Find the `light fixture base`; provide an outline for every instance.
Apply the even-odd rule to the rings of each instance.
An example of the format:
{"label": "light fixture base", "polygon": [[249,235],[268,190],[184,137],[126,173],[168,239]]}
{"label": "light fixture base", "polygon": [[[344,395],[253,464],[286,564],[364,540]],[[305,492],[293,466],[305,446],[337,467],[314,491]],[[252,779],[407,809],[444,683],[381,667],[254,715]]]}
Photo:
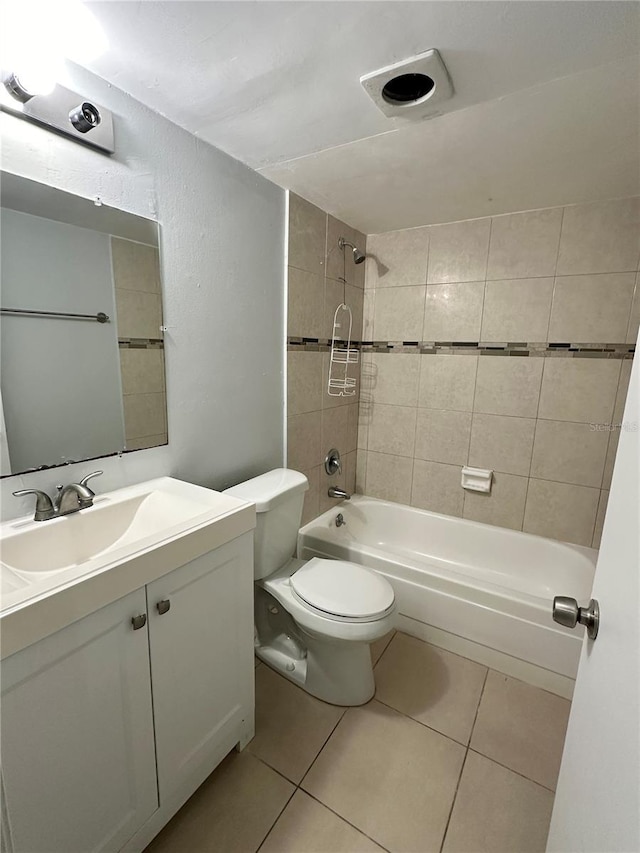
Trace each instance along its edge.
{"label": "light fixture base", "polygon": [[[0,102],[0,109],[15,116],[36,124],[111,155],[115,150],[112,112],[101,105],[59,85],[48,95],[31,95],[21,87],[18,78],[10,72],[3,72],[2,79],[7,92]],[[20,96],[20,92],[24,93],[26,97]],[[83,120],[78,116],[85,116]]]}

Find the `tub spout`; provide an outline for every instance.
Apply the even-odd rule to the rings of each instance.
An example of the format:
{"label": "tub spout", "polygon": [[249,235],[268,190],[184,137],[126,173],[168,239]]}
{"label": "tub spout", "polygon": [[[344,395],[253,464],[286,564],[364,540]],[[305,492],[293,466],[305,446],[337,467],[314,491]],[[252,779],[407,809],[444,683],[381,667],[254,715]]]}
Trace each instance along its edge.
{"label": "tub spout", "polygon": [[347,500],[349,500],[351,496],[348,492],[339,487],[331,486],[328,490],[328,496],[332,498]]}

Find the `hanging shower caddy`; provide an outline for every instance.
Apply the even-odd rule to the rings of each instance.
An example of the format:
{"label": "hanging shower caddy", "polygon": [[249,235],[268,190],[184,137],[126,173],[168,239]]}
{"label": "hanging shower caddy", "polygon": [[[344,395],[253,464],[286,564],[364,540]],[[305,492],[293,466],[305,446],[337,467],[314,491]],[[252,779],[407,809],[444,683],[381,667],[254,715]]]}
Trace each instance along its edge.
{"label": "hanging shower caddy", "polygon": [[328,395],[333,396],[354,396],[356,393],[357,379],[349,376],[349,366],[357,364],[359,360],[359,350],[352,346],[352,330],[353,320],[351,308],[343,302],[336,309],[334,316],[329,366],[328,387]]}

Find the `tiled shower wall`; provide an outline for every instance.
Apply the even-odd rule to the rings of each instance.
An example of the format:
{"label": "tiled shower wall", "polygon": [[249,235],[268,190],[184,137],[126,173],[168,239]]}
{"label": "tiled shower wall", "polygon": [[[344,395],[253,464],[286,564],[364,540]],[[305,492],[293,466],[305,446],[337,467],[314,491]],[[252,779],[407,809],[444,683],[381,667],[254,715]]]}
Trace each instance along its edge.
{"label": "tiled shower wall", "polygon": [[168,440],[167,430],[166,401],[163,337],[160,328],[163,322],[159,253],[155,247],[112,236],[111,249],[116,302],[126,450],[135,450],[166,444]]}
{"label": "tiled shower wall", "polygon": [[[369,236],[365,291],[361,398],[356,491],[422,508],[585,545],[599,544],[639,321],[640,199],[635,198],[504,215]],[[461,467],[466,464],[495,471],[491,495],[467,492],[461,488]]]}
{"label": "tiled shower wall", "polygon": [[[288,399],[287,466],[305,473],[311,485],[305,500],[303,523],[337,503],[327,496],[329,485],[340,485],[350,491],[354,490],[355,480],[358,410],[358,397],[336,397],[328,395],[329,346],[335,309],[344,300],[352,308],[354,323],[352,334],[355,340],[361,341],[364,286],[364,264],[355,265],[350,249],[344,254],[337,245],[341,236],[364,251],[366,237],[303,199],[291,193],[289,205],[288,284]],[[334,447],[339,450],[343,461],[343,473],[329,478],[322,465],[327,452]],[[359,364],[352,374],[359,379]]]}

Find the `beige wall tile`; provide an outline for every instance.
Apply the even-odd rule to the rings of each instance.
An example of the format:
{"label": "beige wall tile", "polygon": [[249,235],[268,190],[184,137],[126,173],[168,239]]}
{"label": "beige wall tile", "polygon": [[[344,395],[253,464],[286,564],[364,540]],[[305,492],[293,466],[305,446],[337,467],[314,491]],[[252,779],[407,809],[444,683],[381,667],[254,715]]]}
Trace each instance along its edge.
{"label": "beige wall tile", "polygon": [[386,500],[408,505],[410,503],[412,479],[413,459],[408,457],[396,456],[387,454],[367,451],[366,456],[366,478],[364,494]]}
{"label": "beige wall tile", "polygon": [[613,424],[619,424],[623,421],[625,407],[628,391],[632,366],[633,362],[632,359],[624,359],[621,363],[619,379],[612,419]]}
{"label": "beige wall tile", "polygon": [[325,267],[325,255],[327,214],[309,202],[290,192],[289,197],[289,232],[288,261],[290,265],[303,270],[323,275]]}
{"label": "beige wall tile", "polygon": [[166,444],[168,443],[168,435],[164,433],[158,435],[146,436],[138,438],[128,438],[126,441],[126,450],[131,451],[151,448]]}
{"label": "beige wall tile", "polygon": [[486,285],[480,340],[488,342],[540,342],[547,341],[549,322],[553,293],[553,278],[525,278],[513,280],[488,281]]}
{"label": "beige wall tile", "polygon": [[552,276],[555,272],[562,218],[562,208],[544,209],[493,217],[492,224],[487,279],[508,279],[529,277]]}
{"label": "beige wall tile", "polygon": [[161,293],[159,252],[157,248],[121,238],[111,237],[111,246],[114,284],[116,288],[143,291],[159,294]]}
{"label": "beige wall tile", "polygon": [[123,397],[125,432],[126,440],[164,434],[167,430],[165,393],[152,393],[150,394],[131,394]]}
{"label": "beige wall tile", "polygon": [[419,459],[452,464],[461,466],[467,463],[472,416],[470,412],[418,409],[415,444],[415,457]]}
{"label": "beige wall tile", "polygon": [[399,341],[417,341],[422,340],[423,321],[426,286],[417,287],[387,288],[380,288],[376,289],[375,304],[374,331],[376,340]]}
{"label": "beige wall tile", "polygon": [[324,280],[322,275],[305,271],[289,266],[288,275],[288,313],[287,330],[289,336],[321,337],[326,324],[324,313]]}
{"label": "beige wall tile", "polygon": [[489,414],[513,415],[519,417],[536,417],[544,359],[527,357],[481,356],[478,363],[474,404],[474,411]]}
{"label": "beige wall tile", "polygon": [[559,253],[557,274],[562,275],[637,270],[640,254],[640,197],[565,207]]}
{"label": "beige wall tile", "polygon": [[123,394],[158,393],[164,391],[165,387],[164,358],[164,351],[160,349],[132,348],[121,348],[119,351]]}
{"label": "beige wall tile", "polygon": [[464,492],[461,486],[461,466],[421,460],[416,459],[414,463],[412,492],[411,493],[411,505],[417,507],[435,512],[458,517],[462,516]]}
{"label": "beige wall tile", "polygon": [[521,531],[523,522],[528,481],[527,477],[518,476],[498,472],[494,474],[490,495],[468,491],[465,492],[463,512],[463,518],[484,523]]}
{"label": "beige wall tile", "polygon": [[609,436],[602,481],[602,487],[605,489],[610,489],[611,485],[616,456],[619,442],[620,433],[620,429],[612,429]]}
{"label": "beige wall tile", "polygon": [[591,546],[599,498],[599,489],[530,478],[523,527],[525,532],[586,546]]}
{"label": "beige wall tile", "polygon": [[594,430],[588,424],[563,421],[539,420],[537,424],[531,466],[531,477],[600,488],[601,484],[608,443],[608,433]]}
{"label": "beige wall tile", "polygon": [[347,405],[347,428],[345,448],[346,452],[349,452],[357,448],[358,438],[359,403]]}
{"label": "beige wall tile", "polygon": [[487,672],[486,667],[401,633],[397,632],[376,668],[376,697],[379,701],[465,745],[468,743]]}
{"label": "beige wall tile", "polygon": [[485,280],[489,245],[490,218],[485,218],[432,226],[431,225],[427,283],[458,282]]}
{"label": "beige wall tile", "polygon": [[288,373],[287,377],[288,399],[288,414],[292,415],[320,410],[322,403],[323,353],[309,352],[288,352]]}
{"label": "beige wall tile", "polygon": [[324,457],[322,456],[321,429],[322,411],[316,411],[289,416],[287,422],[287,466],[295,470],[305,471],[320,465]]}
{"label": "beige wall tile", "polygon": [[158,339],[162,337],[160,327],[162,324],[162,302],[160,294],[116,288],[116,302],[118,337],[123,338],[145,338]]}
{"label": "beige wall tile", "polygon": [[426,227],[367,236],[367,252],[369,256],[365,262],[365,285],[367,289],[426,284],[427,260],[429,241],[429,228]]}
{"label": "beige wall tile", "polygon": [[533,419],[475,413],[473,417],[469,456],[469,465],[506,473],[528,476],[530,467],[536,421]]}
{"label": "beige wall tile", "polygon": [[629,321],[628,331],[625,340],[629,343],[636,343],[638,340],[638,335],[640,324],[640,272],[636,276],[636,282],[634,292],[634,296]]}
{"label": "beige wall tile", "polygon": [[554,797],[551,791],[473,752],[469,752],[466,759],[444,844],[443,853],[460,853],[467,850],[476,853],[496,853],[500,851],[517,851],[521,853],[541,853],[545,850]]}
{"label": "beige wall tile", "polygon": [[334,853],[384,853],[383,849],[327,808],[300,789],[298,789],[260,848],[261,853],[310,853],[317,850],[319,841],[324,849]]}
{"label": "beige wall tile", "polygon": [[420,355],[419,403],[420,407],[472,411],[473,404],[478,357],[470,355],[427,355]]}
{"label": "beige wall tile", "polygon": [[362,340],[369,341],[373,341],[375,332],[374,328],[375,310],[375,290],[365,290],[363,302],[363,319]]}
{"label": "beige wall tile", "polygon": [[359,494],[366,494],[366,482],[367,460],[367,450],[360,446],[357,451],[356,456],[356,472],[355,491]]}
{"label": "beige wall tile", "polygon": [[426,291],[423,339],[430,341],[479,341],[481,328],[485,283],[478,281],[472,282],[428,285]]}
{"label": "beige wall tile", "polygon": [[[440,850],[464,757],[462,746],[374,700],[362,708],[349,709],[303,782],[304,789],[388,850],[405,851]],[[392,780],[392,784],[381,784],[381,780]]]}
{"label": "beige wall tile", "polygon": [[544,372],[540,397],[539,417],[544,419],[573,421],[586,423],[611,422],[620,369],[620,361],[615,359],[557,358],[545,358],[544,363]]}
{"label": "beige wall tile", "polygon": [[626,338],[635,283],[635,273],[613,273],[594,275],[564,276],[556,278],[554,296],[549,329],[549,340],[559,342],[622,342]]}
{"label": "beige wall tile", "polygon": [[405,406],[416,406],[418,398],[418,389],[420,366],[420,356],[413,354],[382,354],[372,353],[370,357],[370,363],[372,367],[372,381],[371,385],[372,399],[376,403]]}
{"label": "beige wall tile", "polygon": [[356,490],[357,453],[357,451],[351,451],[345,455],[343,463],[345,471],[345,476],[344,487],[349,494],[353,494]]}
{"label": "beige wall tile", "polygon": [[371,421],[369,425],[368,440],[368,449],[372,451],[402,456],[413,456],[414,449],[417,409],[410,407],[391,406],[375,403],[372,409]]}
{"label": "beige wall tile", "polygon": [[598,549],[600,548],[604,522],[606,513],[609,495],[609,490],[601,490],[600,495],[592,543],[592,547]]}
{"label": "beige wall tile", "polygon": [[314,467],[303,472],[309,481],[309,488],[305,494],[301,525],[304,525],[319,515],[319,493],[320,477],[321,467]]}
{"label": "beige wall tile", "polygon": [[348,428],[349,406],[342,406],[323,410],[321,414],[322,418],[322,422],[320,452],[318,460],[316,464],[324,463],[324,459],[329,450],[337,447],[342,457],[348,452],[347,447],[347,434]]}
{"label": "beige wall tile", "polygon": [[471,749],[554,791],[559,771],[571,702],[554,694],[494,671],[489,670],[470,744]]}

